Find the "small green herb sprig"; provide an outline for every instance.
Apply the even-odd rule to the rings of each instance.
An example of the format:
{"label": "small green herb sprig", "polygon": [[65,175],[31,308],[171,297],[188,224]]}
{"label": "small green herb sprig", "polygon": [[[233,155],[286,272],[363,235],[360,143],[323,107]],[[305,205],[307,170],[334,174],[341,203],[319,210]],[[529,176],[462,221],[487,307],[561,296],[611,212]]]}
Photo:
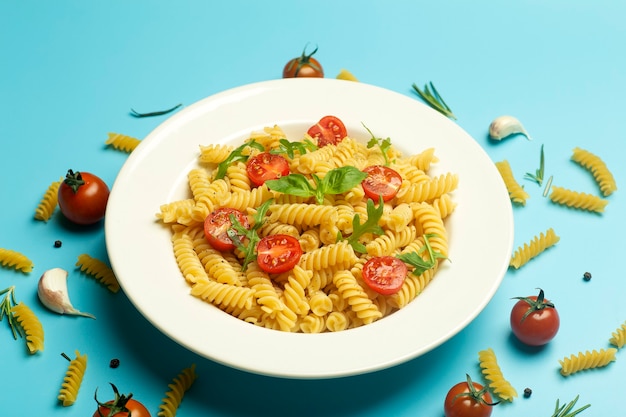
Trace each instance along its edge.
{"label": "small green herb sprig", "polygon": [[286,139],[280,139],[278,148],[270,150],[270,153],[278,155],[281,154],[286,154],[290,159],[294,159],[296,150],[300,155],[304,155],[308,151],[314,151],[318,149],[317,145],[308,139],[301,142],[291,142]]}
{"label": "small green herb sprig", "polygon": [[346,192],[360,183],[368,175],[353,166],[345,166],[328,171],[324,177],[320,178],[316,175],[312,175],[314,186],[304,174],[290,174],[275,180],[268,180],[265,183],[271,190],[291,195],[302,197],[315,197],[317,204],[323,204],[325,194],[338,194]]}
{"label": "small green herb sprig", "polygon": [[2,321],[6,315],[6,317],[14,338],[15,339],[22,336],[22,329],[19,324],[17,320],[13,314],[11,310],[17,303],[15,297],[15,286],[11,286],[1,291],[0,292],[0,296],[5,295],[0,303],[0,321]]}
{"label": "small green herb sprig", "polygon": [[248,160],[249,156],[243,152],[247,147],[251,147],[263,152],[265,149],[263,145],[259,143],[254,140],[247,142],[233,150],[225,160],[218,164],[218,169],[216,174],[215,179],[220,179],[224,178],[227,172],[228,167],[232,164],[240,161],[244,162]]}
{"label": "small green herb sprig", "polygon": [[265,216],[270,206],[273,202],[272,198],[259,206],[253,216],[253,224],[249,229],[245,228],[236,218],[234,215],[230,214],[230,219],[232,227],[227,230],[227,234],[235,245],[243,254],[242,269],[244,272],[249,264],[249,263],[256,259],[256,248],[260,238],[257,232],[263,225],[265,220]]}
{"label": "small green herb sprig", "polygon": [[[413,275],[418,276],[422,274],[426,271],[434,267],[439,259],[448,259],[442,254],[435,251],[430,244],[429,239],[430,238],[436,237],[436,234],[424,234],[424,246],[422,246],[418,252],[413,251],[408,253],[397,255],[397,258],[414,267],[413,272],[412,270]],[[428,259],[423,259],[423,254],[426,250],[428,254]]]}
{"label": "small green herb sprig", "polygon": [[362,225],[360,222],[360,216],[357,212],[353,218],[352,226],[353,230],[351,235],[344,239],[340,231],[338,234],[337,241],[346,240],[356,252],[363,253],[367,252],[365,245],[358,240],[365,234],[370,233],[377,235],[382,235],[384,232],[382,228],[378,224],[384,210],[384,203],[381,196],[377,208],[372,199],[368,199],[366,205],[367,220]]}
{"label": "small green herb sprig", "polygon": [[542,185],[544,177],[545,163],[544,151],[544,147],[542,144],[540,154],[540,165],[538,169],[536,169],[535,174],[529,173],[525,174],[524,178],[536,182],[540,186]]}
{"label": "small green herb sprig", "polygon": [[445,102],[437,90],[432,82],[427,83],[422,91],[414,82],[412,86],[417,95],[421,98],[432,108],[449,118],[454,120],[458,119],[456,117],[450,108]]}
{"label": "small green herb sprig", "polygon": [[179,108],[183,105],[180,103],[175,106],[165,110],[157,111],[142,113],[138,112],[131,108],[130,114],[134,117],[139,118],[151,117],[163,115],[170,113]]}
{"label": "small green herb sprig", "polygon": [[578,394],[574,399],[567,404],[560,406],[558,398],[556,402],[555,410],[551,417],[573,417],[580,413],[592,405],[588,404],[576,410],[571,411],[574,407],[579,398]]}
{"label": "small green herb sprig", "polygon": [[389,138],[384,139],[375,137],[375,136],[372,132],[366,125],[362,123],[364,127],[371,136],[371,137],[367,144],[367,148],[370,149],[378,145],[380,149],[385,161],[385,165],[388,166],[390,162],[388,158],[388,151],[391,146],[391,139]]}

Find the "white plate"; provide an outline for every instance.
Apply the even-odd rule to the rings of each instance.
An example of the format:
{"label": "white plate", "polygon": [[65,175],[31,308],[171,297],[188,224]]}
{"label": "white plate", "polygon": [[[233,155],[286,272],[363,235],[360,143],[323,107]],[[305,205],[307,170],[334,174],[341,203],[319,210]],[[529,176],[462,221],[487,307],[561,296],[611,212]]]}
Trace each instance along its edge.
{"label": "white plate", "polygon": [[[413,98],[367,84],[331,79],[287,79],[262,82],[232,89],[206,98],[178,112],[149,134],[130,155],[112,187],[105,223],[106,243],[112,267],[124,291],[134,305],[152,324],[181,345],[207,358],[235,368],[266,375],[294,378],[328,378],[365,373],[396,365],[425,353],[442,344],[469,324],[487,304],[497,289],[507,269],[513,242],[513,217],[509,197],[494,164],[480,146],[456,124]],[[190,295],[188,286],[179,271],[173,254],[169,231],[156,222],[155,215],[162,204],[188,197],[187,172],[195,166],[200,144],[221,143],[240,144],[253,131],[278,124],[292,140],[299,139],[309,126],[328,113],[342,118],[351,136],[365,140],[369,138],[362,122],[378,137],[390,137],[393,144],[408,155],[433,146],[440,161],[432,167],[433,173],[455,171],[461,178],[453,199],[459,204],[447,224],[450,234],[449,256],[452,262],[440,271],[422,294],[405,308],[373,324],[337,333],[295,334],[261,328],[245,323]]]}

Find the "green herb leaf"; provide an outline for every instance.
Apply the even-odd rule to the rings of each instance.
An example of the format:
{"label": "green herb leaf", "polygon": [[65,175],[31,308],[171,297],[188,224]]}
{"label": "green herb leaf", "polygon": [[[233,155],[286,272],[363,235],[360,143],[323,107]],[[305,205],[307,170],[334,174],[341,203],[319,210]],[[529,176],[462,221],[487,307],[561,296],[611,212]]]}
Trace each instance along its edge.
{"label": "green herb leaf", "polygon": [[541,186],[544,178],[545,160],[544,162],[544,148],[542,144],[540,154],[540,165],[538,169],[536,170],[534,175],[530,173],[526,173],[524,177],[526,179],[528,179],[534,181],[540,186]]}
{"label": "green herb leaf", "polygon": [[290,142],[285,139],[279,139],[279,147],[270,151],[271,154],[286,154],[290,159],[294,159],[296,150],[301,156],[309,151],[314,151],[319,148],[311,141],[307,139],[301,142]]}
{"label": "green herb leaf", "polygon": [[[360,222],[360,217],[358,213],[353,217],[353,233],[346,239],[356,252],[362,253],[366,253],[366,247],[359,240],[364,234],[369,233],[380,235],[384,233],[383,229],[378,224],[384,210],[384,203],[382,197],[380,197],[379,204],[377,208],[372,199],[368,199],[366,205],[367,220],[362,225]],[[339,231],[338,240],[343,240],[343,237]]]}
{"label": "green herb leaf", "polygon": [[324,194],[340,194],[348,191],[363,181],[367,176],[367,174],[353,166],[344,166],[328,171],[327,173],[321,181],[320,185]]}
{"label": "green herb leaf", "polygon": [[574,411],[571,411],[575,405],[579,398],[578,394],[574,399],[567,404],[563,404],[562,406],[559,406],[559,401],[557,398],[554,414],[550,417],[573,417],[580,413],[592,405],[588,404]]}
{"label": "green herb leaf", "polygon": [[167,114],[177,109],[182,106],[182,103],[171,108],[164,110],[160,111],[156,111],[144,113],[140,113],[131,108],[131,112],[130,113],[133,117],[140,118],[158,116]]}
{"label": "green herb leaf", "polygon": [[379,146],[380,149],[385,161],[385,165],[388,166],[390,161],[389,161],[387,153],[391,145],[391,139],[389,138],[384,139],[375,137],[369,128],[362,123],[362,124],[371,136],[371,138],[367,144],[367,148],[372,148],[375,146]]}
{"label": "green herb leaf", "polygon": [[218,164],[218,168],[215,179],[222,179],[226,174],[228,167],[232,164],[240,161],[244,162],[248,160],[249,156],[242,153],[247,147],[251,147],[256,149],[260,151],[265,151],[265,148],[259,143],[254,140],[243,144],[231,152],[227,158],[222,162]]}
{"label": "green herb leaf", "polygon": [[4,297],[0,303],[0,320],[1,322],[6,315],[8,323],[13,335],[14,339],[18,339],[18,336],[23,337],[22,330],[17,320],[11,311],[13,307],[17,304],[14,291],[15,287],[12,286],[0,291],[0,295],[4,295]]}
{"label": "green herb leaf", "polygon": [[[424,238],[424,246],[417,252],[413,251],[413,252],[397,255],[397,258],[414,267],[413,274],[419,276],[436,265],[438,259],[446,259],[446,257],[439,252],[435,252],[429,242],[429,238],[437,236],[434,234],[427,234],[423,236]],[[422,255],[424,251],[428,251],[428,259],[424,260]]]}
{"label": "green herb leaf", "polygon": [[[256,251],[257,245],[260,240],[257,231],[259,229],[263,226],[266,214],[274,200],[270,199],[257,208],[255,213],[253,216],[253,225],[248,229],[243,226],[232,213],[229,217],[232,224],[232,227],[227,230],[227,234],[237,248],[241,251],[243,255],[242,270],[245,271],[250,262],[254,261],[257,255]],[[239,237],[243,235],[243,239]]]}
{"label": "green herb leaf", "polygon": [[432,82],[425,85],[424,90],[422,90],[414,83],[412,86],[414,91],[432,108],[441,113],[445,116],[454,120],[456,120],[456,117],[440,95],[436,89]]}
{"label": "green herb leaf", "polygon": [[271,190],[291,195],[302,197],[310,197],[315,195],[315,189],[311,184],[308,178],[302,174],[293,173],[274,180],[267,180],[265,183]]}

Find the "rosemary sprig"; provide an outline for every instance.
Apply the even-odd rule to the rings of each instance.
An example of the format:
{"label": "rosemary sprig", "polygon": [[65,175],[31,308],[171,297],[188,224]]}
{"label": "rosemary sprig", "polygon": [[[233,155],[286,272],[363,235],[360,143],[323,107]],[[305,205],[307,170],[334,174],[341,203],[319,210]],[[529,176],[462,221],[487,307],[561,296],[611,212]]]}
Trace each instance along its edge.
{"label": "rosemary sprig", "polygon": [[457,118],[443,99],[435,87],[432,82],[427,83],[422,91],[414,82],[412,86],[416,94],[421,98],[432,108],[441,113],[445,116],[454,120],[458,119]]}
{"label": "rosemary sprig", "polygon": [[574,399],[567,404],[563,404],[563,405],[559,407],[559,401],[557,398],[554,414],[550,417],[573,417],[591,406],[592,405],[588,404],[574,411],[571,411],[575,405],[579,397],[578,394]]}
{"label": "rosemary sprig", "polygon": [[535,174],[527,173],[525,174],[524,178],[535,182],[540,186],[541,186],[544,178],[545,160],[544,162],[544,148],[542,144],[540,154],[540,165],[538,169],[536,169]]}
{"label": "rosemary sprig", "polygon": [[145,113],[140,113],[131,108],[130,114],[134,117],[139,118],[158,116],[167,114],[177,109],[182,106],[182,103],[180,103],[175,106],[166,110],[149,112]]}
{"label": "rosemary sprig", "polygon": [[11,329],[14,338],[16,341],[18,336],[22,337],[21,328],[17,320],[11,311],[13,307],[17,304],[14,291],[16,287],[12,286],[0,291],[0,295],[4,295],[4,297],[0,303],[0,320],[1,322],[6,315],[9,326]]}

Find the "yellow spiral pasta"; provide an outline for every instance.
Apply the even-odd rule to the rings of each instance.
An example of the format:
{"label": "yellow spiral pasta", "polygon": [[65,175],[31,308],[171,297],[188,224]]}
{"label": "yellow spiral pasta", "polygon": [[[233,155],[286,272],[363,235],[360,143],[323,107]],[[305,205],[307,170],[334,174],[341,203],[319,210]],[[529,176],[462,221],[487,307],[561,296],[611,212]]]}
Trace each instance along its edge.
{"label": "yellow spiral pasta", "polygon": [[61,185],[62,179],[58,180],[60,181],[55,181],[50,184],[46,190],[35,211],[34,219],[42,221],[47,222],[52,216],[58,204],[58,191]]}
{"label": "yellow spiral pasta", "polygon": [[198,376],[195,371],[196,366],[193,363],[191,366],[182,370],[173,380],[168,386],[169,390],[165,394],[159,407],[157,414],[158,417],[175,417],[182,402],[185,394],[190,388],[197,378]]}
{"label": "yellow spiral pasta", "polygon": [[495,163],[495,164],[503,180],[512,202],[517,204],[524,205],[526,204],[526,201],[530,196],[516,180],[512,172],[509,162],[506,159],[501,161]]}
{"label": "yellow spiral pasta", "polygon": [[108,137],[106,141],[105,140],[105,145],[112,146],[114,149],[129,153],[131,152],[142,142],[138,139],[127,135],[116,133],[108,133]]}
{"label": "yellow spiral pasta", "polygon": [[30,354],[33,354],[44,349],[44,332],[42,324],[32,310],[27,305],[21,302],[12,307],[10,311],[13,316],[22,329],[25,335],[27,348]]}
{"label": "yellow spiral pasta", "polygon": [[64,407],[73,405],[77,398],[78,393],[83,381],[87,366],[88,358],[86,354],[81,355],[78,349],[75,353],[76,357],[71,360],[64,377],[63,382],[59,391],[58,399]]}
{"label": "yellow spiral pasta", "polygon": [[[237,158],[226,166],[218,164],[228,160],[235,148],[244,156],[253,156],[263,151],[254,146],[240,147],[221,145],[200,146],[198,164],[187,171],[188,193],[184,198],[161,205],[155,217],[170,228],[173,253],[181,274],[190,288],[190,295],[213,305],[224,312],[253,325],[278,331],[312,333],[339,331],[369,324],[395,312],[415,299],[434,278],[440,262],[447,257],[448,237],[445,221],[456,208],[453,196],[459,182],[458,174],[443,171],[436,176],[429,173],[430,165],[439,161],[433,147],[405,157],[394,147],[369,146],[351,137],[345,138],[337,144],[311,149],[316,140],[305,134],[296,142],[288,140],[279,125],[251,133],[244,143],[254,140],[266,152],[277,151],[287,159],[291,172],[305,178],[314,189],[321,186],[315,178],[322,179],[332,169],[348,166],[361,170],[373,164],[385,164],[399,173],[402,181],[396,197],[384,203],[378,225],[360,236],[357,243],[347,239],[354,234],[355,225],[363,227],[371,214],[371,202],[360,183],[341,193],[327,193],[319,203],[320,196],[293,196],[270,189],[267,185],[253,186],[247,176],[245,161]],[[297,239],[303,252],[293,270],[278,274],[270,274],[263,271],[255,259],[246,258],[246,251],[239,247],[232,251],[222,252],[213,248],[204,235],[203,224],[208,215],[219,208],[234,208],[246,214],[256,234],[251,241],[278,234],[288,235]],[[418,276],[409,274],[398,293],[391,295],[378,294],[363,281],[363,264],[373,257],[415,252],[427,257],[423,249],[425,234],[438,256],[435,265]],[[255,224],[260,206],[266,210],[262,224]],[[287,148],[285,140],[295,146]]]}
{"label": "yellow spiral pasta", "polygon": [[614,348],[607,348],[609,349],[604,349],[582,352],[580,352],[576,355],[573,354],[560,360],[561,368],[560,373],[565,377],[580,371],[603,367],[608,365],[615,360],[615,354],[618,350]]}
{"label": "yellow spiral pasta", "polygon": [[78,256],[78,260],[76,264],[82,272],[93,277],[107,287],[110,292],[117,293],[120,288],[119,283],[112,269],[106,264],[104,262],[85,253]]}
{"label": "yellow spiral pasta", "polygon": [[20,252],[8,249],[0,248],[0,264],[4,267],[12,268],[16,270],[21,272],[28,273],[32,271],[34,265],[32,261],[25,255]]}
{"label": "yellow spiral pasta", "polygon": [[497,358],[492,348],[487,348],[489,349],[478,351],[479,365],[485,378],[488,382],[488,384],[491,389],[500,399],[511,402],[518,395],[516,390],[504,376],[498,363]]}
{"label": "yellow spiral pasta", "polygon": [[544,232],[541,232],[538,236],[536,235],[530,242],[526,243],[519,247],[517,249],[513,254],[511,259],[509,265],[516,269],[518,269],[550,247],[555,245],[560,239],[551,227]]}
{"label": "yellow spiral pasta", "polygon": [[626,345],[626,323],[625,321],[622,325],[613,332],[611,338],[609,339],[609,343],[615,346],[619,349],[620,349]]}
{"label": "yellow spiral pasta", "polygon": [[582,192],[567,189],[562,187],[552,186],[552,190],[549,196],[550,200],[554,203],[577,209],[600,213],[602,213],[609,201],[598,196]]}
{"label": "yellow spiral pasta", "polygon": [[616,182],[612,173],[608,168],[605,162],[598,156],[586,150],[576,147],[575,146],[571,159],[586,169],[592,174],[602,193],[605,197],[610,195],[617,190]]}

